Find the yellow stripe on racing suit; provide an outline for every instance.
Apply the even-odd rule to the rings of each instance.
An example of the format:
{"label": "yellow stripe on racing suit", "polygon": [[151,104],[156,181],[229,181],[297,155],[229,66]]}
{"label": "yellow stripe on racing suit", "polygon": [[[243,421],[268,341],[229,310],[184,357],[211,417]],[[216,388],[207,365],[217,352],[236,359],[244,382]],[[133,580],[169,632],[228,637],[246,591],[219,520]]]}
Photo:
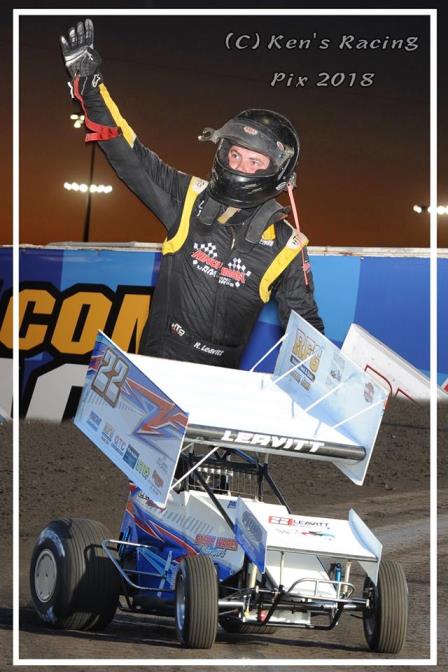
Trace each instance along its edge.
{"label": "yellow stripe on racing suit", "polygon": [[286,268],[308,243],[308,239],[302,233],[298,234],[294,231],[284,248],[279,252],[265,272],[260,281],[259,291],[261,300],[266,304],[270,299],[272,285]]}

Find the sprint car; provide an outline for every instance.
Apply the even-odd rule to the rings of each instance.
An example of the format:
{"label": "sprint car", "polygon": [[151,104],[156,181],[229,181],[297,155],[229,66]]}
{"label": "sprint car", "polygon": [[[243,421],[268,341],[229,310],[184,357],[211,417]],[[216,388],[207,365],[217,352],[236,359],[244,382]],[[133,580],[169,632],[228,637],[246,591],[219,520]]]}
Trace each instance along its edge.
{"label": "sprint car", "polygon": [[[387,392],[343,356],[339,350],[297,316],[292,317],[273,375],[126,354],[103,334],[98,336],[74,423],[129,477],[130,489],[119,533],[115,539],[99,521],[65,517],[48,523],[37,538],[30,567],[30,586],[34,607],[43,622],[58,629],[104,629],[118,610],[172,616],[181,646],[202,649],[212,647],[219,627],[230,633],[270,633],[281,628],[332,630],[347,611],[362,617],[367,645],[374,652],[397,654],[407,637],[408,591],[404,571],[396,561],[382,558],[382,545],[352,508],[347,520],[293,514],[269,471],[269,455],[331,461],[355,483],[362,485],[381,419]],[[357,586],[360,567],[363,578]]]}
{"label": "sprint car", "polygon": [[[56,628],[81,629],[101,629],[112,620],[117,610],[174,616],[178,641],[187,648],[210,648],[215,641],[218,624],[229,633],[272,633],[278,628],[334,629],[344,612],[358,612],[362,615],[367,646],[372,650],[383,653],[399,653],[405,640],[407,617],[407,582],[401,566],[393,560],[379,559],[380,545],[352,510],[348,521],[293,515],[270,474],[267,463],[236,449],[221,449],[205,459],[192,451],[181,456],[180,464],[186,475],[171,492],[165,508],[159,508],[132,482],[118,538],[114,540],[102,524],[93,520],[69,518],[52,521],[39,535],[32,557],[30,577],[34,606],[42,621]],[[354,560],[369,571],[359,591],[351,581],[351,570]]]}

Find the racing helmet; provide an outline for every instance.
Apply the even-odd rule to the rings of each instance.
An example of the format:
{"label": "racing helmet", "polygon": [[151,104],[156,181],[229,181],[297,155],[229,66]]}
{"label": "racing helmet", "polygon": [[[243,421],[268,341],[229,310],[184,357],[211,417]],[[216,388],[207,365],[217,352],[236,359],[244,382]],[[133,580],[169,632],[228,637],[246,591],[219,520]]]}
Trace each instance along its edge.
{"label": "racing helmet", "polygon": [[[299,140],[296,130],[287,118],[276,112],[264,109],[246,109],[227,122],[219,129],[205,128],[198,139],[202,141],[211,141],[218,145],[212,167],[208,190],[212,198],[225,205],[241,208],[257,207],[268,200],[274,198],[287,188],[288,183],[295,183],[294,171],[299,155]],[[251,173],[235,170],[229,167],[229,151],[232,146],[238,146],[261,153],[270,159],[268,168]]]}

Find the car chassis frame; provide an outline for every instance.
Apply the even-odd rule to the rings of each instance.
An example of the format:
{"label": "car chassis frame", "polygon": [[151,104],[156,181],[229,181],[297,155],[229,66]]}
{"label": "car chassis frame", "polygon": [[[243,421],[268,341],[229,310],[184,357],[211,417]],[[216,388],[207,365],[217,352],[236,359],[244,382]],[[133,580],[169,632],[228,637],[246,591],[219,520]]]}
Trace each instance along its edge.
{"label": "car chassis frame", "polygon": [[[302,578],[294,581],[289,587],[276,582],[267,568],[261,578],[262,587],[250,585],[236,589],[221,582],[218,606],[220,615],[237,614],[241,621],[256,626],[274,625],[276,609],[285,609],[294,612],[307,612],[314,616],[323,615],[328,617],[328,624],[299,623],[275,623],[275,628],[299,628],[319,630],[330,630],[336,627],[343,612],[363,612],[369,608],[370,597],[352,597],[356,587],[349,581],[352,559],[345,559],[344,569],[338,568],[343,578],[314,579]],[[180,459],[189,466],[187,470],[174,484],[173,488],[184,484],[185,489],[200,487],[208,496],[234,535],[235,525],[204,476],[209,469],[225,478],[239,470],[245,474],[249,472],[257,477],[258,500],[263,501],[263,484],[267,483],[278,502],[291,512],[286,500],[269,472],[267,455],[262,463],[244,452],[244,445],[229,448],[217,446],[204,455],[194,455],[195,441],[190,441]],[[136,590],[151,593],[171,593],[173,588],[154,587],[136,583],[130,576],[134,575],[155,577],[162,582],[167,580],[173,553],[168,553],[164,572],[151,572],[142,570],[124,569],[116,557],[126,557],[126,550],[153,549],[150,545],[119,539],[106,539],[101,543],[104,551],[119,573],[128,589],[126,606],[119,604],[122,611],[133,611],[129,597]],[[320,585],[333,586],[336,593],[335,599],[319,596]],[[293,589],[314,582],[314,595],[309,595],[309,589],[302,594]],[[232,455],[237,455],[246,462],[227,462]],[[256,610],[258,615],[256,619],[244,617],[245,613]],[[250,571],[254,566],[246,555],[245,562]],[[199,440],[199,447],[204,445],[202,436]],[[215,453],[220,448],[221,456]]]}

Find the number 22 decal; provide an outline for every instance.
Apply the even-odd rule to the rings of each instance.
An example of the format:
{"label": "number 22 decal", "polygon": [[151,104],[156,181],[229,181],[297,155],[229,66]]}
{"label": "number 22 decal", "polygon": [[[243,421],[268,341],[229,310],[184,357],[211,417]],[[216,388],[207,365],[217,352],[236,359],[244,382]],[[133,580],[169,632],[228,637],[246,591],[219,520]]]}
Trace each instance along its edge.
{"label": "number 22 decal", "polygon": [[122,385],[123,385],[129,368],[127,364],[110,349],[107,349],[97,372],[92,382],[91,387],[112,406],[116,406],[118,401]]}

